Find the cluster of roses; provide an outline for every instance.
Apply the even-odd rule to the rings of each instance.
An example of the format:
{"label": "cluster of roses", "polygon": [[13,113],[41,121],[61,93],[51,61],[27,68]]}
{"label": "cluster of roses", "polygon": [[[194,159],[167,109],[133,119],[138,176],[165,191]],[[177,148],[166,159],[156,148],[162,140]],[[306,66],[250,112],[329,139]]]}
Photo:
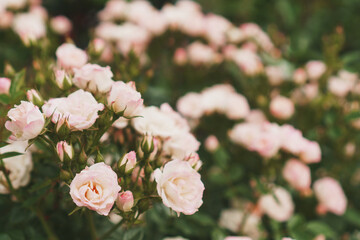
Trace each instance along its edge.
{"label": "cluster of roses", "polygon": [[[72,28],[72,24],[70,20],[66,17],[61,15],[53,17],[49,19],[48,13],[46,9],[41,6],[41,0],[5,0],[0,2],[0,30],[5,30],[11,27],[15,33],[17,33],[25,44],[28,45],[32,42],[35,42],[46,37],[47,33],[47,24],[52,32],[59,35],[67,35],[71,32]],[[26,8],[27,12],[21,12]]]}
{"label": "cluster of roses", "polygon": [[[36,151],[36,147],[32,147],[25,152],[25,148],[37,141],[42,141],[58,156],[61,179],[70,185],[70,194],[77,207],[86,207],[102,215],[108,215],[112,209],[115,202],[120,213],[133,211],[139,214],[145,211],[142,201],[156,198],[156,192],[164,204],[178,213],[194,214],[202,204],[202,197],[204,186],[197,171],[201,167],[201,162],[196,152],[200,144],[191,133],[187,121],[171,108],[167,103],[158,108],[153,106],[144,107],[141,95],[136,89],[134,82],[114,81],[110,68],[87,63],[88,57],[86,52],[69,43],[65,43],[56,50],[57,64],[55,69],[56,83],[59,88],[71,92],[67,97],[50,98],[44,102],[38,91],[32,89],[27,92],[28,101],[22,101],[7,113],[9,119],[4,126],[13,134],[8,138],[11,143],[0,149],[2,154],[8,152],[21,152],[26,154],[3,159],[5,168],[9,170],[9,176],[5,176],[5,172],[1,173],[0,189],[2,193],[9,193],[29,183],[32,166],[31,151]],[[130,132],[124,128],[132,128],[136,130],[133,137],[120,141],[125,147],[120,151],[124,155],[114,161],[104,161],[99,147],[114,130],[118,137]],[[0,80],[11,86],[11,81],[7,79]],[[72,92],[73,84],[80,89]],[[127,149],[132,145],[134,149]],[[5,181],[9,177],[10,182]]]}

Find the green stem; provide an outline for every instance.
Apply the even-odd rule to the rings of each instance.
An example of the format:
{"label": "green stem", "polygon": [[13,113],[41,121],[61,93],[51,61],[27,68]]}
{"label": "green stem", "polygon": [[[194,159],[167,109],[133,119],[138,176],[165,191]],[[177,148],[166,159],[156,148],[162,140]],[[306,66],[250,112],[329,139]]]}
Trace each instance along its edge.
{"label": "green stem", "polygon": [[2,158],[0,158],[0,169],[3,173],[7,182],[7,184],[9,188],[10,193],[17,197],[16,194],[15,190],[12,185],[11,181],[9,177],[7,169],[6,170],[4,162]]}
{"label": "green stem", "polygon": [[91,239],[94,240],[98,240],[95,226],[93,218],[92,213],[90,210],[86,210],[85,213],[90,229]]}
{"label": "green stem", "polygon": [[47,222],[40,208],[36,208],[35,210],[36,214],[40,221],[47,235],[49,240],[58,240],[58,238],[55,234],[50,226]]}
{"label": "green stem", "polygon": [[104,240],[109,237],[110,237],[112,233],[118,229],[124,222],[124,219],[123,219],[118,223],[116,224],[110,229],[99,238],[99,240]]}

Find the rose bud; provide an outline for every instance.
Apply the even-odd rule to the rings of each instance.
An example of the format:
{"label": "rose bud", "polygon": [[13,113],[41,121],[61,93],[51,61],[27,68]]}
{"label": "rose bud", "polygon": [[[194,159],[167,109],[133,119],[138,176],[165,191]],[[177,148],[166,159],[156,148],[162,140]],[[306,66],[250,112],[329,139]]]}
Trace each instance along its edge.
{"label": "rose bud", "polygon": [[126,173],[129,172],[135,167],[137,159],[136,160],[136,155],[135,151],[130,151],[129,153],[125,154],[123,158],[119,162],[119,166],[120,170],[124,165],[125,167],[125,171]]}
{"label": "rose bud", "polygon": [[299,68],[295,70],[293,74],[293,79],[296,84],[300,84],[300,85],[305,83],[307,79],[307,75],[305,70],[303,68]]}
{"label": "rose bud", "polygon": [[65,89],[63,90],[69,89],[72,85],[72,81],[70,77],[65,71],[66,70],[55,70],[55,78],[57,86],[61,89]]}
{"label": "rose bud", "polygon": [[9,138],[12,140],[16,140],[21,141],[32,139],[36,137],[40,134],[44,127],[45,121],[43,114],[40,112],[39,108],[32,103],[31,102],[21,101],[21,104],[16,106],[9,111],[7,116],[11,119],[5,123],[5,128],[12,132],[12,134]]}
{"label": "rose bud", "polygon": [[126,84],[122,81],[118,81],[113,83],[110,91],[107,98],[108,105],[115,113],[119,113],[126,117],[132,117],[136,116],[137,112],[143,107],[143,100],[140,93],[135,90],[130,84]]}
{"label": "rose bud", "polygon": [[8,78],[0,78],[0,94],[9,94],[9,92],[11,84],[11,80]]}
{"label": "rose bud", "polygon": [[141,143],[141,149],[144,153],[149,154],[153,152],[154,150],[154,140],[153,136],[149,134],[148,136],[148,134],[146,135],[145,135]]}
{"label": "rose bud", "polygon": [[38,92],[34,89],[30,89],[29,91],[28,89],[26,96],[27,94],[27,97],[28,101],[32,102],[34,105],[41,106],[44,104],[44,101]]}
{"label": "rose bud", "polygon": [[119,193],[116,202],[116,204],[119,209],[124,212],[130,212],[134,204],[134,199],[133,195],[131,191],[126,191],[124,192]]}
{"label": "rose bud", "polygon": [[191,153],[186,159],[186,160],[190,165],[192,167],[196,170],[198,171],[202,165],[202,161],[200,159],[198,154],[196,153]]}
{"label": "rose bud", "polygon": [[180,48],[176,49],[174,56],[174,62],[178,65],[184,65],[187,61],[187,53],[185,49],[183,48]]}
{"label": "rose bud", "polygon": [[65,160],[71,160],[73,158],[74,152],[73,147],[70,145],[65,141],[61,141],[57,143],[56,148],[57,153],[59,157],[62,162]]}
{"label": "rose bud", "polygon": [[58,34],[63,35],[64,35],[70,32],[72,28],[72,24],[70,20],[67,17],[63,16],[57,16],[53,18],[52,18],[50,22],[50,25],[53,31]]}
{"label": "rose bud", "polygon": [[105,48],[106,44],[106,43],[103,39],[99,38],[95,38],[92,42],[92,46],[95,53],[98,54],[102,53]]}

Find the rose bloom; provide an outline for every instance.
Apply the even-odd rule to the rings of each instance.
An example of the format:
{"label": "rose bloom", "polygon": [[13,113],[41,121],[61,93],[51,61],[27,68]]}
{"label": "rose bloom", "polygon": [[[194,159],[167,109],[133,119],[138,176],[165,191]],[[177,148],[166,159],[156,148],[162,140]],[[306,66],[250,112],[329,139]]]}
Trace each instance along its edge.
{"label": "rose bloom", "polygon": [[269,37],[257,24],[253,23],[245,23],[241,25],[240,28],[245,36],[245,37],[254,41],[264,49],[265,51],[270,52],[273,50],[274,50],[274,46]]}
{"label": "rose bloom", "polygon": [[97,212],[98,214],[107,216],[109,213],[116,199],[121,188],[118,184],[118,178],[115,172],[111,168],[111,167],[102,162],[92,165],[91,167],[87,167],[75,176],[70,185],[70,194],[75,204],[80,207],[86,207]]}
{"label": "rose bloom", "polygon": [[355,85],[355,81],[344,79],[337,77],[330,77],[328,81],[328,88],[330,92],[336,96],[340,97],[344,97],[353,89]]}
{"label": "rose bloom", "polygon": [[72,24],[70,20],[67,17],[63,16],[55,16],[57,17],[52,18],[50,22],[50,25],[54,32],[55,32],[61,35],[64,35],[68,33],[72,30]]}
{"label": "rose bloom", "polygon": [[204,107],[202,103],[202,95],[197,93],[189,92],[191,93],[188,93],[182,97],[177,101],[177,108],[180,113],[185,116],[189,118],[197,119],[201,117],[204,113]]}
{"label": "rose bloom", "polygon": [[11,80],[8,78],[0,78],[0,94],[8,94],[10,89],[11,84]]}
{"label": "rose bloom", "polygon": [[117,26],[116,34],[115,39],[117,42],[117,47],[120,52],[125,55],[129,54],[129,53],[132,49],[137,55],[141,55],[145,50],[149,41],[150,41],[151,37],[150,33],[146,30],[136,25],[129,22],[124,23],[124,24]]}
{"label": "rose bloom", "polygon": [[195,65],[209,65],[215,63],[217,58],[217,53],[211,47],[200,42],[194,42],[187,47],[187,55],[190,62],[191,63]]}
{"label": "rose bloom", "polygon": [[13,21],[14,15],[12,12],[8,11],[1,11],[1,6],[0,9],[0,29],[6,29],[10,27],[11,27]]}
{"label": "rose bloom", "polygon": [[345,213],[347,206],[347,199],[339,182],[332,178],[328,177],[324,177],[324,178],[318,180],[314,182],[313,188],[320,205],[328,211],[333,213],[337,215],[342,215]]}
{"label": "rose bloom", "polygon": [[265,68],[265,72],[268,78],[270,85],[275,86],[277,86],[284,82],[285,78],[285,75],[283,67],[279,66],[269,66]]}
{"label": "rose bloom", "polygon": [[99,116],[97,111],[101,111],[104,109],[104,105],[97,102],[95,98],[88,92],[86,92],[81,89],[71,94],[66,98],[54,98],[45,103],[42,108],[44,113],[46,117],[52,116],[52,120],[54,123],[66,121],[69,126],[71,130],[76,131],[86,129],[91,127]]}
{"label": "rose bloom", "polygon": [[174,54],[173,61],[178,65],[184,65],[187,61],[187,53],[185,49],[183,48],[177,48]]}
{"label": "rose bloom", "polygon": [[215,137],[217,136],[211,135],[207,137],[204,144],[207,151],[208,150],[209,152],[213,152],[217,150],[219,146],[219,142],[217,138]]}
{"label": "rose bloom", "polygon": [[[259,200],[259,205],[262,211],[266,213],[269,217],[275,220],[280,222],[287,221],[293,215],[294,209],[294,204],[290,194],[283,188],[281,187],[276,187],[273,191],[273,193],[270,193],[262,196]],[[275,199],[273,195],[275,195],[277,199]]]}
{"label": "rose bloom", "polygon": [[163,146],[163,150],[165,154],[169,155],[173,158],[178,159],[183,159],[188,156],[192,153],[198,151],[200,144],[192,134],[187,132],[181,132],[177,134],[175,134],[168,139],[166,139]]}
{"label": "rose bloom", "polygon": [[305,65],[305,69],[310,80],[312,81],[316,81],[326,72],[327,68],[327,66],[321,61],[310,61]]}
{"label": "rose bloom", "polygon": [[246,75],[250,76],[258,74],[262,72],[264,68],[261,60],[257,54],[252,51],[248,49],[237,49],[237,50],[231,53],[229,57],[232,61],[233,60]]}
{"label": "rose bloom", "polygon": [[302,191],[304,191],[310,189],[311,179],[311,174],[310,169],[308,166],[301,162],[295,159],[291,159],[286,162],[286,163],[283,169],[282,174],[285,180],[293,187],[297,190]]}
{"label": "rose bloom", "polygon": [[45,122],[44,117],[37,106],[30,102],[22,101],[21,100],[21,104],[10,110],[7,115],[11,119],[5,123],[5,128],[12,132],[12,134],[10,137],[11,140],[15,140],[22,141],[32,139],[38,136],[41,132],[44,126]]}
{"label": "rose bloom", "polygon": [[171,115],[167,113],[162,111],[159,108],[152,106],[146,107],[137,114],[142,117],[132,119],[132,124],[135,129],[141,134],[145,135],[150,134],[156,137],[156,136],[164,138],[169,137],[179,132],[184,131],[184,128],[179,128],[175,120],[171,116]]}
{"label": "rose bloom", "polygon": [[270,105],[270,113],[275,117],[279,119],[285,120],[290,118],[294,113],[295,109],[294,107],[294,103],[288,98],[281,96],[277,96],[271,100]]}
{"label": "rose bloom", "polygon": [[299,84],[303,84],[305,83],[307,79],[307,75],[305,70],[303,68],[299,68],[295,70],[293,74],[293,79],[295,83]]}
{"label": "rose bloom", "polygon": [[171,106],[167,103],[163,103],[160,107],[161,112],[165,113],[166,114],[175,122],[176,126],[180,131],[184,132],[188,132],[190,131],[190,127],[188,121],[184,118],[177,112],[173,110]]}
{"label": "rose bloom", "polygon": [[282,143],[280,147],[284,150],[295,155],[298,155],[303,149],[305,143],[306,145],[307,140],[303,138],[302,132],[296,129],[292,126],[287,124],[285,124],[281,126]]}
{"label": "rose bloom", "polygon": [[136,91],[135,86],[132,81],[126,85],[123,81],[118,81],[113,83],[110,91],[107,97],[108,106],[116,112],[116,113],[123,112],[123,115],[127,117],[132,117],[138,115],[143,106],[143,100],[140,93]]}
{"label": "rose bloom", "polygon": [[65,43],[63,44],[57,48],[56,53],[57,61],[59,66],[64,68],[67,69],[71,70],[74,68],[79,68],[86,64],[88,60],[88,56],[87,56],[86,52],[81,49],[70,43]]}
{"label": "rose bloom", "polygon": [[107,2],[104,9],[98,13],[98,16],[100,20],[105,21],[122,19],[124,17],[126,9],[128,4],[126,1],[120,0],[112,0]]}
{"label": "rose bloom", "polygon": [[25,44],[27,44],[31,41],[35,41],[45,36],[46,34],[46,27],[44,21],[39,15],[32,13],[23,13],[15,15],[13,22],[13,27],[14,31],[18,34]]}
{"label": "rose bloom", "polygon": [[[27,145],[27,141],[17,141],[10,144],[0,148],[0,155],[9,152],[18,152],[24,154],[8,158],[3,159],[4,165],[5,163],[5,167],[9,172],[9,177],[13,187],[15,189],[25,186],[29,183],[31,175],[30,174],[33,168],[32,157],[30,151],[25,151]],[[10,193],[5,177],[1,171],[0,173],[0,194],[6,194]]]}
{"label": "rose bloom", "polygon": [[260,217],[252,213],[244,213],[243,211],[236,209],[226,209],[221,212],[220,216],[219,225],[233,232],[239,232],[241,228],[242,232],[243,233],[255,239],[258,239],[260,234],[259,225],[261,221]]}
{"label": "rose bloom", "polygon": [[319,145],[317,142],[306,140],[308,139],[304,139],[303,142],[302,150],[300,152],[300,159],[304,162],[309,164],[310,163],[317,163],[321,161],[321,150]]}
{"label": "rose bloom", "polygon": [[221,16],[210,13],[205,16],[205,35],[211,44],[217,46],[221,46],[225,44],[226,42],[226,33],[232,26],[232,25],[228,20]]}
{"label": "rose bloom", "polygon": [[250,110],[250,108],[247,99],[242,95],[234,92],[234,93],[227,96],[225,106],[225,112],[224,112],[227,117],[232,120],[236,120],[244,118],[249,114]]}
{"label": "rose bloom", "polygon": [[251,110],[247,116],[245,118],[246,122],[260,124],[266,122],[267,122],[266,116],[265,115],[262,111],[258,109],[253,109],[255,110]]}
{"label": "rose bloom", "polygon": [[78,69],[74,69],[75,74],[73,79],[73,83],[79,88],[86,89],[94,93],[101,92],[99,93],[104,93],[108,92],[111,88],[113,83],[112,79],[113,75],[109,66],[105,67],[102,67],[96,64],[87,64]]}
{"label": "rose bloom", "polygon": [[204,186],[200,178],[200,174],[190,166],[188,162],[183,161],[179,160],[173,160],[164,165],[162,172],[159,168],[154,171],[154,176],[157,183],[157,191],[159,195],[162,199],[164,205],[172,209],[179,214],[183,213],[187,215],[191,215],[198,211],[198,208],[203,204],[202,198],[203,196]]}

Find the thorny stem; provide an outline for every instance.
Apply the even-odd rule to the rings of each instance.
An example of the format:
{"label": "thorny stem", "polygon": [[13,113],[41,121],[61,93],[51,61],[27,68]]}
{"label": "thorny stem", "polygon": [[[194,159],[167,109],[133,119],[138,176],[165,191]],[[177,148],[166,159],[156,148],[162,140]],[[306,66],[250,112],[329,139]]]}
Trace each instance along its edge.
{"label": "thorny stem", "polygon": [[95,226],[92,213],[90,210],[86,210],[85,213],[90,229],[91,239],[94,240],[98,240]]}

